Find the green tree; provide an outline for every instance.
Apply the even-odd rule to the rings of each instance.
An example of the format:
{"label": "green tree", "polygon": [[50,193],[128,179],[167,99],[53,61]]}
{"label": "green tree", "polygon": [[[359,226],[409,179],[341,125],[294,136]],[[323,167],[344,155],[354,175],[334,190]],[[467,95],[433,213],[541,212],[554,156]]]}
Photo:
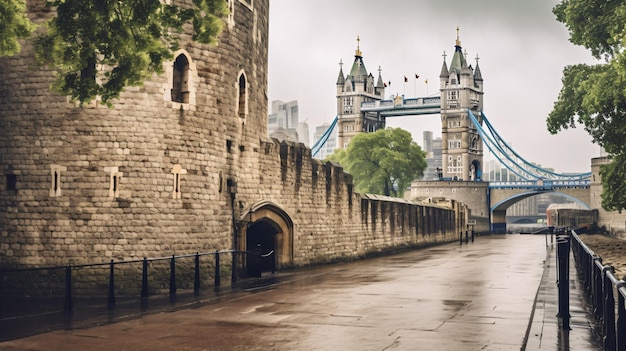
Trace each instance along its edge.
{"label": "green tree", "polygon": [[587,132],[592,136],[594,142],[599,144],[612,156],[613,161],[600,169],[603,182],[602,206],[608,210],[619,210],[626,209],[626,55],[625,47],[626,42],[626,4],[622,1],[588,0],[564,0],[553,8],[557,20],[565,24],[570,34],[570,41],[589,49],[594,57],[599,60],[604,59],[602,63],[593,65],[579,64],[565,67],[562,80],[563,86],[547,121],[548,130],[554,134],[563,129],[573,128],[578,124],[582,124]]}
{"label": "green tree", "polygon": [[426,166],[425,153],[415,141],[413,141],[410,133],[399,128],[386,128],[373,133],[361,133],[352,138],[347,149],[338,149],[330,156],[328,160],[339,162],[354,178],[355,188],[357,192],[380,194],[390,196],[402,196],[404,191],[414,179],[421,177]]}
{"label": "green tree", "polygon": [[172,58],[185,25],[191,23],[193,30],[192,40],[208,44],[214,43],[222,28],[224,19],[228,12],[227,2],[223,0],[195,0],[187,7],[166,4],[159,0],[49,0],[47,5],[56,7],[56,15],[48,21],[46,33],[36,39],[36,54],[39,62],[54,68],[58,73],[52,89],[82,103],[89,102],[99,95],[103,104],[111,105],[111,100],[116,99],[126,86],[137,86],[154,73],[163,73],[163,62]]}
{"label": "green tree", "polygon": [[20,49],[19,39],[28,38],[35,27],[26,16],[26,8],[24,0],[2,0],[0,3],[0,56],[9,56],[18,53]]}

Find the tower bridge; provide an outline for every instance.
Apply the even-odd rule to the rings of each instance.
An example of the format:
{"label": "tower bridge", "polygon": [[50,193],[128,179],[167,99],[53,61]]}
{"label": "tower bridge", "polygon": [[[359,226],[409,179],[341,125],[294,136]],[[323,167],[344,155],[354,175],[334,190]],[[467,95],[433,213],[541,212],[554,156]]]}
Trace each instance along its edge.
{"label": "tower bridge", "polygon": [[[341,62],[337,83],[337,117],[323,138],[313,146],[313,155],[319,150],[329,135],[332,128],[338,128],[338,146],[346,149],[352,137],[363,132],[373,132],[386,126],[386,117],[440,114],[441,119],[442,149],[442,166],[439,181],[414,181],[411,187],[411,198],[422,198],[445,197],[467,203],[472,212],[470,217],[477,222],[479,231],[506,232],[506,208],[524,198],[543,193],[557,193],[589,207],[590,172],[571,174],[560,174],[527,161],[508,145],[483,113],[484,80],[476,57],[475,67],[468,63],[462,49],[457,27],[457,36],[452,57],[448,65],[445,52],[441,70],[438,96],[417,97],[393,96],[389,99],[384,99],[386,86],[379,67],[377,80],[366,70],[358,37],[354,61],[349,73],[345,76]],[[483,182],[483,158],[485,150],[489,152],[512,174],[522,181],[508,182]]]}
{"label": "tower bridge", "polygon": [[385,100],[362,102],[361,105],[360,110],[365,113],[374,112],[383,117],[423,115],[437,114],[441,113],[441,97],[437,96],[431,97],[407,98],[405,100],[404,96],[397,96],[396,99],[390,100]]}

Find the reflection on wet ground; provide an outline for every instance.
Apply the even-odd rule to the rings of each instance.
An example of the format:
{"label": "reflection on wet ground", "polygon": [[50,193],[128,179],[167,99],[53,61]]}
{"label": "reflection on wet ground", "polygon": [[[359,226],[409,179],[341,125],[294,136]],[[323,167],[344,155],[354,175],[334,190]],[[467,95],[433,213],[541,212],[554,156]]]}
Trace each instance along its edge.
{"label": "reflection on wet ground", "polygon": [[[534,236],[507,235],[499,237],[481,237],[469,245],[450,244],[365,260],[282,272],[254,281],[240,282],[237,286],[197,297],[182,296],[174,302],[150,299],[148,310],[138,309],[136,302],[120,306],[112,312],[76,311],[69,330],[62,330],[0,343],[0,350],[66,350],[69,344],[73,349],[106,350],[277,350],[519,350],[524,341],[537,289],[542,278],[546,251],[542,238]],[[24,332],[30,325],[16,321],[12,329],[4,329],[5,324],[0,326],[5,338]],[[50,314],[43,318],[52,321],[48,327],[64,325]]]}

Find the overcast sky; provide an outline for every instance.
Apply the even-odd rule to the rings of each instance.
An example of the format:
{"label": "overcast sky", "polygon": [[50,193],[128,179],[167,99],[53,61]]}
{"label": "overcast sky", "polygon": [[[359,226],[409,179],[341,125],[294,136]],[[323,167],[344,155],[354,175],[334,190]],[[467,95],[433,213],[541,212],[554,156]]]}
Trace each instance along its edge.
{"label": "overcast sky", "polygon": [[[479,64],[484,81],[484,113],[500,134],[524,158],[560,172],[590,172],[590,158],[600,156],[600,149],[581,127],[552,135],[547,132],[546,119],[560,91],[563,67],[578,63],[592,63],[593,59],[586,49],[570,44],[565,26],[556,20],[551,10],[558,1],[551,0],[406,0],[270,0],[269,69],[268,100],[298,101],[300,121],[307,121],[312,133],[316,125],[332,121],[336,114],[336,84],[340,59],[345,63],[344,74],[353,62],[358,36],[365,66],[376,78],[380,65],[384,82],[391,82],[384,95],[404,94],[408,97],[438,94],[439,76],[445,50],[449,67],[459,26],[461,45],[467,52],[468,61],[475,67],[475,57],[479,55]],[[387,125],[409,130],[418,144],[422,145],[422,130],[432,130],[437,137],[441,135],[439,115],[387,118]],[[404,76],[410,79],[404,84]]]}

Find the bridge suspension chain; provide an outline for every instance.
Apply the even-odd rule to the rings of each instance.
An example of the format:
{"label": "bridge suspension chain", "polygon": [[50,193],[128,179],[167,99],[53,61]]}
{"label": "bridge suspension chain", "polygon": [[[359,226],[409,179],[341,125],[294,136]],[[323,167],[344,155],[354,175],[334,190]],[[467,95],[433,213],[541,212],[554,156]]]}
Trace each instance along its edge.
{"label": "bridge suspension chain", "polygon": [[481,111],[481,117],[487,128],[486,130],[470,110],[468,111],[470,118],[488,149],[502,165],[523,180],[528,180],[533,181],[545,179],[550,180],[582,180],[591,176],[590,172],[586,173],[566,174],[557,173],[540,167],[528,161],[522,157],[506,143],[487,118]]}

